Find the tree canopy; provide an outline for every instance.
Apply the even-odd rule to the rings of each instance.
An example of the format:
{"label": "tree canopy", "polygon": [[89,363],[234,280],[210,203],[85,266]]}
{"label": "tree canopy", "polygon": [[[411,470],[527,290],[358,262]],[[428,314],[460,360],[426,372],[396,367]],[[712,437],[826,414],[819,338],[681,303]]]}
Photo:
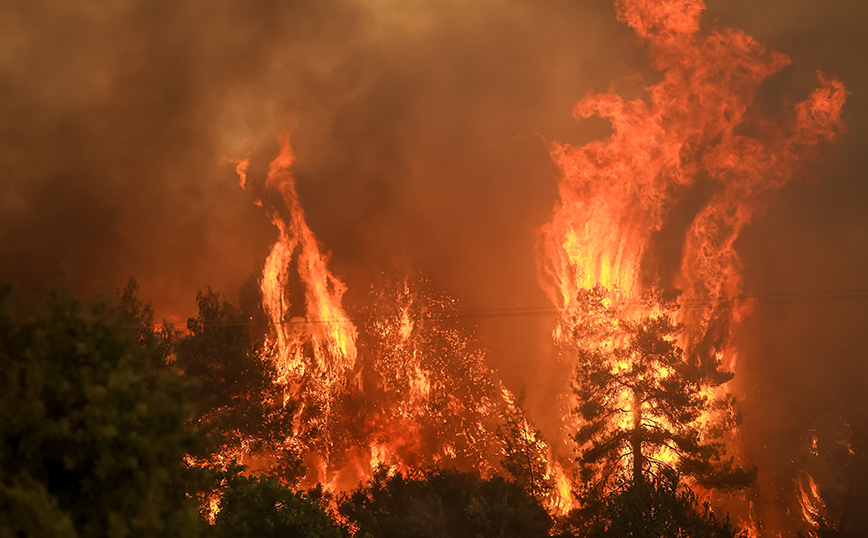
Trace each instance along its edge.
{"label": "tree canopy", "polygon": [[150,308],[134,298],[135,284],[131,284],[119,308],[102,305],[87,307],[70,298],[54,293],[41,306],[13,311],[11,291],[0,292],[0,497],[0,536],[196,536],[202,528],[195,501],[186,497],[184,485],[179,483],[185,454],[195,451],[201,439],[187,427],[190,385],[171,367],[158,361],[160,336],[148,329]]}
{"label": "tree canopy", "polygon": [[675,469],[709,486],[741,486],[753,480],[752,473],[734,468],[732,461],[725,458],[725,448],[720,439],[722,431],[730,425],[714,422],[721,416],[732,421],[734,415],[714,412],[731,404],[731,398],[711,399],[709,393],[732,376],[716,368],[710,375],[696,357],[688,357],[677,343],[681,326],[673,321],[679,305],[657,294],[648,296],[638,315],[612,304],[605,289],[597,287],[582,293],[573,318],[561,322],[568,348],[576,357],[574,388],[579,425],[574,437],[578,450],[582,479],[586,485],[583,495],[598,498],[610,491],[615,481],[627,474],[632,482],[638,484],[666,469]]}
{"label": "tree canopy", "polygon": [[567,524],[572,535],[587,538],[733,538],[745,536],[732,527],[728,516],[721,517],[715,514],[706,502],[700,507],[695,494],[680,482],[675,472],[668,470],[639,483],[622,479],[600,502],[572,514]]}
{"label": "tree canopy", "polygon": [[215,538],[231,538],[246,537],[269,538],[341,538],[341,529],[318,504],[303,494],[294,492],[282,484],[278,477],[260,476],[245,477],[240,473],[244,468],[233,466],[228,470],[223,493],[219,501],[219,509],[214,522]]}
{"label": "tree canopy", "polygon": [[445,470],[431,470],[413,477],[405,476],[400,473],[390,474],[382,467],[369,483],[343,497],[340,502],[340,512],[357,531],[355,537],[365,538],[530,538],[547,536],[553,522],[537,500],[528,494],[521,486],[498,477],[485,480],[474,474]]}

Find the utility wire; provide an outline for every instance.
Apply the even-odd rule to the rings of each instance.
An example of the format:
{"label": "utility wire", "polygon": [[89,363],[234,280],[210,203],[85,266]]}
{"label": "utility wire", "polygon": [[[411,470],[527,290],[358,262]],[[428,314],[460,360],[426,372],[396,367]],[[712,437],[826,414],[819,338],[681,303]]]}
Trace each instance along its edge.
{"label": "utility wire", "polygon": [[[868,300],[868,288],[802,292],[791,292],[748,295],[739,295],[728,300],[715,302],[709,299],[683,301],[679,303],[679,310],[696,310],[714,306],[740,306],[744,305],[757,306],[799,304],[836,303],[854,302]],[[510,317],[553,316],[560,314],[560,309],[554,306],[533,306],[525,307],[456,310],[444,313],[443,318],[487,318]],[[288,325],[299,324],[353,323],[369,320],[370,316],[353,315],[343,319],[321,319],[293,317],[283,322]],[[633,310],[652,310],[639,299],[615,303],[616,305]],[[241,320],[243,321],[223,322],[219,325],[239,325],[262,324]],[[205,325],[211,325],[206,320]]]}

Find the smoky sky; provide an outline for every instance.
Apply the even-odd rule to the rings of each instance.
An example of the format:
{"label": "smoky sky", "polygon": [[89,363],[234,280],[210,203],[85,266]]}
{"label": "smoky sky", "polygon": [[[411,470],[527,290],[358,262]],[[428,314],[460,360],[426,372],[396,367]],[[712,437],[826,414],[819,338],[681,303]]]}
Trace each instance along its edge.
{"label": "smoky sky", "polygon": [[[642,48],[605,0],[324,0],[318,1],[6,0],[0,4],[0,275],[22,287],[69,286],[84,293],[109,293],[133,276],[160,316],[194,315],[196,291],[209,285],[231,297],[266,254],[277,233],[222,159],[251,157],[251,175],[264,173],[282,132],[289,133],[295,152],[299,195],[310,226],[331,256],[330,269],[349,285],[348,302],[361,305],[376,272],[395,264],[422,271],[469,310],[547,305],[536,276],[537,230],[548,220],[557,197],[558,174],[548,155],[550,142],[582,143],[606,135],[606,124],[592,120],[576,124],[570,109],[587,91],[605,91],[613,81],[639,87],[655,79]],[[862,0],[709,0],[704,24],[738,28],[791,57],[794,64],[765,83],[756,102],[770,116],[805,98],[816,84],[815,69],[841,79],[851,93],[843,115],[850,132],[774,199],[739,240],[746,294],[863,289],[868,268],[868,198],[866,148],[868,77],[866,69],[868,9]],[[856,301],[817,305],[802,303],[757,307],[738,329],[739,361],[735,379],[742,402],[746,442],[757,464],[773,467],[777,452],[796,449],[801,435],[826,413],[848,409],[851,397],[868,389],[864,329],[868,305]],[[529,409],[540,423],[554,423],[545,394],[558,372],[550,342],[553,316],[469,318],[500,376],[516,391],[526,389]]]}
{"label": "smoky sky", "polygon": [[[233,298],[240,284],[264,258],[277,232],[222,159],[251,157],[251,176],[263,176],[281,133],[288,132],[298,158],[295,169],[300,197],[312,229],[332,256],[330,268],[349,285],[349,303],[364,303],[374,272],[395,265],[423,271],[470,310],[546,304],[536,278],[536,231],[548,219],[557,195],[557,173],[547,154],[552,140],[580,143],[605,134],[605,125],[591,121],[577,127],[569,111],[584,93],[645,69],[641,53],[607,1],[484,2],[421,2],[330,0],[320,2],[88,1],[5,3],[0,10],[0,174],[3,178],[0,278],[16,280],[20,286],[71,286],[82,292],[110,294],[132,275],[159,315],[182,319],[194,313],[196,291],[209,285]],[[534,365],[547,352],[552,319],[479,321],[493,354],[510,365],[513,385],[543,381]]]}

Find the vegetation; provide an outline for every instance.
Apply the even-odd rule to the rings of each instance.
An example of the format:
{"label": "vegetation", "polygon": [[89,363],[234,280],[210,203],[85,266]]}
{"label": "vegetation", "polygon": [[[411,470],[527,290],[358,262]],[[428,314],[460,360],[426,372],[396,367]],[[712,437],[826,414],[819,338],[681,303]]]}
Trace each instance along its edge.
{"label": "vegetation", "polygon": [[541,432],[533,427],[527,419],[523,406],[523,393],[518,399],[515,406],[507,409],[504,417],[504,421],[497,429],[497,435],[503,445],[503,458],[500,463],[517,484],[523,487],[529,494],[538,499],[542,499],[551,493],[554,487],[554,481],[548,471],[547,448]]}
{"label": "vegetation", "polygon": [[303,494],[294,492],[282,484],[277,477],[246,477],[241,474],[243,467],[232,466],[226,474],[223,494],[219,502],[219,509],[214,522],[214,538],[254,537],[259,538],[342,538],[341,530],[318,504]]}
{"label": "vegetation", "polygon": [[676,469],[710,487],[739,487],[751,483],[755,473],[733,468],[731,459],[725,459],[724,446],[719,439],[726,424],[711,424],[702,420],[703,415],[729,403],[710,401],[704,390],[716,387],[732,377],[716,368],[709,372],[697,357],[687,357],[675,341],[681,327],[672,321],[677,305],[658,296],[649,297],[648,309],[657,313],[630,319],[610,303],[605,289],[597,287],[580,296],[575,318],[561,323],[568,349],[576,355],[577,364],[574,388],[580,425],[574,437],[578,450],[582,481],[587,485],[582,494],[586,503],[603,498],[625,479],[638,486],[648,480],[659,478],[662,472]]}
{"label": "vegetation", "polygon": [[[678,482],[679,470],[644,474],[640,482],[627,477],[606,494],[557,522],[538,501],[551,489],[540,454],[543,438],[525,419],[519,406],[502,424],[497,434],[505,448],[502,464],[513,480],[434,468],[407,475],[381,468],[369,482],[335,498],[318,487],[307,493],[296,490],[301,458],[281,447],[295,407],[283,404],[271,366],[258,359],[258,348],[264,342],[256,323],[256,300],[238,309],[210,290],[198,296],[199,311],[183,336],[170,325],[154,326],[152,308],[138,299],[133,281],[111,305],[88,306],[63,295],[51,295],[41,306],[15,309],[8,288],[0,297],[0,537],[202,536],[207,538],[269,536],[386,538],[411,537],[543,537],[686,536],[717,538],[735,536],[730,524],[698,505],[691,491]],[[674,328],[657,319],[634,325],[631,352],[657,361],[679,352],[666,338]],[[205,464],[218,448],[243,439],[263,455],[278,455],[276,465],[253,470],[234,465]],[[596,355],[598,368],[584,371],[595,379],[604,377],[606,356]],[[641,388],[648,397],[677,393],[674,387]],[[683,404],[673,400],[669,409],[689,415],[693,398]],[[650,431],[642,434],[643,447],[655,439]]]}
{"label": "vegetation", "polygon": [[133,298],[134,286],[130,286],[118,308],[86,307],[67,297],[52,294],[43,305],[13,315],[11,291],[0,293],[0,510],[0,536],[197,536],[202,528],[196,504],[186,496],[184,484],[178,483],[185,455],[198,449],[201,439],[188,426],[190,383],[158,358],[165,355],[164,341],[148,325],[150,309]]}
{"label": "vegetation", "polygon": [[432,470],[416,476],[407,476],[397,473],[390,476],[385,469],[381,469],[368,484],[362,486],[341,500],[340,511],[360,538],[524,538],[545,537],[552,526],[552,520],[540,504],[521,487],[500,477],[484,480],[474,474],[445,470]]}
{"label": "vegetation", "polygon": [[604,497],[602,501],[572,514],[567,523],[572,535],[587,538],[735,538],[739,536],[727,517],[721,518],[714,514],[706,502],[700,509],[695,495],[690,489],[680,484],[677,474],[672,471],[666,471],[649,479],[637,483],[631,480],[622,480],[613,491]]}
{"label": "vegetation", "polygon": [[206,293],[197,293],[198,316],[187,321],[188,334],[178,340],[175,350],[177,363],[183,370],[185,378],[194,381],[192,399],[196,404],[193,410],[192,422],[199,431],[209,436],[212,452],[223,451],[230,446],[237,447],[245,443],[251,453],[274,456],[275,465],[270,470],[293,484],[303,472],[299,455],[282,445],[292,427],[292,416],[296,409],[293,400],[285,401],[283,388],[275,381],[275,370],[271,362],[261,360],[259,353],[263,344],[264,325],[255,323],[260,314],[258,303],[247,305],[247,312],[237,308],[209,288]]}

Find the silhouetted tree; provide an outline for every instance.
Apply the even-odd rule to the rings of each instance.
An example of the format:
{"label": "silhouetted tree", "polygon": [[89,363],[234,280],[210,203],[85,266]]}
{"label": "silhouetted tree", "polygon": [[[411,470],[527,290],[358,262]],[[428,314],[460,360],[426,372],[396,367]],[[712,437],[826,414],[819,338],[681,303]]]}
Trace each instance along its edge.
{"label": "silhouetted tree", "polygon": [[542,499],[550,493],[554,486],[553,479],[549,475],[547,455],[547,447],[540,431],[534,428],[527,418],[523,408],[523,395],[518,398],[516,405],[506,409],[503,423],[497,427],[497,435],[503,445],[503,457],[501,464],[505,470],[509,472],[515,482],[537,499]]}
{"label": "silhouetted tree", "polygon": [[262,327],[251,327],[251,314],[242,312],[208,287],[207,293],[197,293],[198,317],[188,319],[188,335],[180,339],[176,347],[177,361],[187,377],[198,382],[194,398],[196,409],[194,421],[199,429],[209,434],[219,447],[240,447],[243,442],[250,452],[268,452],[273,455],[282,475],[291,482],[303,474],[299,456],[285,441],[291,435],[293,414],[296,408],[294,400],[285,397],[285,388],[277,383],[274,365],[261,357],[263,344]]}
{"label": "silhouetted tree", "polygon": [[613,490],[598,503],[580,510],[573,511],[568,518],[570,530],[560,535],[586,538],[733,538],[747,536],[733,528],[728,516],[721,518],[712,512],[707,502],[700,508],[694,493],[688,488],[680,485],[675,471],[667,470],[640,482],[625,479],[619,480]]}
{"label": "silhouetted tree", "polygon": [[111,310],[110,315],[121,331],[132,340],[138,343],[156,365],[167,365],[173,358],[174,350],[181,333],[169,322],[164,321],[159,325],[155,324],[153,310],[150,302],[145,302],[137,296],[139,287],[137,282],[134,278],[130,278],[126,287],[118,291],[115,304]]}
{"label": "silhouetted tree", "polygon": [[610,303],[605,289],[597,287],[580,295],[573,319],[564,320],[561,328],[577,359],[574,391],[578,402],[575,411],[581,421],[574,438],[578,448],[582,479],[588,486],[583,495],[600,498],[616,479],[626,474],[637,485],[666,468],[673,468],[711,487],[735,487],[749,484],[755,473],[733,468],[732,460],[724,459],[725,448],[719,438],[727,425],[705,420],[703,416],[730,404],[729,400],[711,401],[703,391],[718,386],[732,376],[716,370],[710,375],[703,372],[697,359],[687,357],[676,341],[681,327],[672,321],[678,305],[657,295],[649,297],[644,307],[656,313],[628,318],[615,306]]}
{"label": "silhouetted tree", "polygon": [[125,298],[127,306],[113,307],[102,305],[90,307],[56,294],[36,308],[21,308],[13,317],[9,290],[0,291],[0,536],[180,536],[196,536],[203,529],[196,502],[188,497],[179,477],[184,476],[184,455],[198,449],[201,439],[186,427],[190,416],[188,397],[190,386],[171,366],[153,359],[162,353],[142,346],[144,337],[147,341],[148,308],[130,309],[129,305],[140,305],[131,288]]}
{"label": "silhouetted tree", "polygon": [[553,521],[535,498],[526,493],[523,488],[500,477],[484,480],[473,474],[442,470],[432,470],[416,477],[405,477],[400,472],[390,476],[385,468],[380,468],[369,483],[341,498],[339,511],[357,531],[355,537],[369,538],[530,538],[547,536]]}
{"label": "silhouetted tree", "polygon": [[241,474],[243,467],[231,466],[225,474],[225,487],[219,501],[219,511],[215,518],[214,529],[216,538],[342,538],[341,530],[315,501],[300,493],[296,493],[282,485],[278,477],[261,476],[257,477],[246,477]]}
{"label": "silhouetted tree", "polygon": [[[863,401],[855,404],[850,403],[842,412],[826,414],[820,420],[818,426],[814,431],[812,455],[805,463],[805,468],[816,480],[818,506],[810,513],[811,523],[817,526],[813,533],[820,538],[844,538],[868,536],[868,514],[864,508],[868,503],[868,407]],[[806,488],[810,494],[814,496],[813,488]],[[803,505],[803,510],[810,507]]]}

